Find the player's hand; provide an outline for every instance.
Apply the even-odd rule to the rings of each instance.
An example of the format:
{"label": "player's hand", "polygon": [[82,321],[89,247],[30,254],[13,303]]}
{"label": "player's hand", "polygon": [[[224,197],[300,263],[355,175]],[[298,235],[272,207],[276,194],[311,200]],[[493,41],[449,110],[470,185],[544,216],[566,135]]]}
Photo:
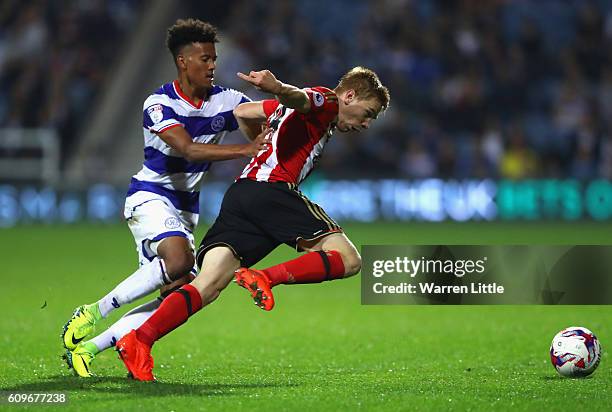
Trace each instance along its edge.
{"label": "player's hand", "polygon": [[252,143],[248,144],[244,153],[246,157],[253,157],[257,155],[260,151],[264,151],[268,149],[272,142],[272,138],[271,133],[273,130],[271,127],[264,126],[259,134],[255,138]]}
{"label": "player's hand", "polygon": [[237,75],[240,78],[252,84],[258,89],[268,93],[274,94],[278,94],[278,93],[282,87],[282,83],[275,77],[273,73],[268,70],[263,70],[261,71],[250,71],[248,75],[238,72]]}

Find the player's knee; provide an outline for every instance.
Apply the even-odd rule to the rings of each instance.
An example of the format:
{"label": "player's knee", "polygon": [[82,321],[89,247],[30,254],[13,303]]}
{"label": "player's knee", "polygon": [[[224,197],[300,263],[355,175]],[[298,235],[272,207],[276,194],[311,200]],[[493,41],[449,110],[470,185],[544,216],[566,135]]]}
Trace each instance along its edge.
{"label": "player's knee", "polygon": [[355,250],[351,250],[353,251],[343,253],[341,254],[342,258],[345,268],[345,277],[349,277],[355,275],[361,271],[362,260],[360,254]]}
{"label": "player's knee", "polygon": [[185,253],[177,253],[170,256],[164,258],[164,261],[168,277],[173,280],[176,280],[181,278],[190,272],[193,267],[195,263],[195,259],[192,253],[186,251]]}

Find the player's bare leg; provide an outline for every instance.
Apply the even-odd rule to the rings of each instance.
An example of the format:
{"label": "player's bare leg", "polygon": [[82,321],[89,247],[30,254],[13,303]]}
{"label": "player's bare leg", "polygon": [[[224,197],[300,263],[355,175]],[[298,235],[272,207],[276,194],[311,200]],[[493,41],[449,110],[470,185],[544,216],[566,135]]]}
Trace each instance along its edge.
{"label": "player's bare leg", "polygon": [[161,240],[157,246],[157,254],[164,260],[166,273],[169,279],[173,282],[178,280],[190,272],[195,263],[194,253],[187,238],[176,236],[172,236]]}
{"label": "player's bare leg", "polygon": [[349,277],[357,274],[361,269],[361,257],[355,246],[345,234],[341,232],[330,234],[314,241],[307,241],[301,240],[298,244],[301,249],[308,252],[321,251],[329,252],[336,251],[341,257],[345,270],[344,277]]}
{"label": "player's bare leg", "polygon": [[229,248],[224,246],[218,246],[207,251],[203,259],[199,274],[190,284],[200,292],[203,307],[213,302],[227,286],[233,278],[235,272],[240,266],[240,262]]}
{"label": "player's bare leg", "polygon": [[356,248],[344,233],[331,233],[320,238],[308,241],[303,240],[298,243],[299,248],[307,252],[307,253],[293,260],[262,270],[243,268],[238,269],[235,276],[238,284],[249,291],[257,306],[265,310],[271,310],[274,306],[274,297],[271,288],[279,284],[308,283],[317,283],[352,276],[358,273],[361,268],[361,258]]}
{"label": "player's bare leg", "polygon": [[153,365],[153,359],[150,354],[152,345],[159,339],[186,322],[188,318],[205,306],[213,302],[232,279],[234,271],[239,267],[239,262],[229,248],[223,246],[212,249],[205,254],[199,274],[192,283],[181,288],[167,296],[152,316],[137,329],[130,332],[117,342],[117,349],[122,360],[130,373],[135,379],[146,381],[155,380],[152,373]]}

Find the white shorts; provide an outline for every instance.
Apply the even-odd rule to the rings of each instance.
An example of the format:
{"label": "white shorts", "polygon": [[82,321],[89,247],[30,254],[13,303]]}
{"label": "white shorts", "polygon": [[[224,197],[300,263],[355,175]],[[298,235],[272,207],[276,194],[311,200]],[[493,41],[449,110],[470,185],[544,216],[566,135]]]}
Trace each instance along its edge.
{"label": "white shorts", "polygon": [[[194,217],[190,214],[187,218],[172,205],[170,201],[161,196],[146,192],[137,192],[126,199],[124,211],[124,216],[134,237],[139,257],[139,262],[141,266],[153,260],[157,255],[157,248],[163,239],[173,236],[185,237],[189,242],[192,251],[195,250],[193,231],[195,227]],[[197,267],[192,269],[194,275],[197,274]]]}

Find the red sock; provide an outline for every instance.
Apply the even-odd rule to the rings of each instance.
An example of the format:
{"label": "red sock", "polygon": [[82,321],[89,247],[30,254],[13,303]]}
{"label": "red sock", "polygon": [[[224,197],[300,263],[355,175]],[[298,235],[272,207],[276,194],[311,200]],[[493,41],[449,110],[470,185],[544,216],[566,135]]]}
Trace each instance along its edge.
{"label": "red sock", "polygon": [[286,283],[296,283],[300,284],[311,283],[319,283],[328,280],[338,279],[343,277],[345,273],[345,269],[339,252],[335,251],[317,251],[304,254],[297,258],[263,270],[271,282],[271,286]]}
{"label": "red sock", "polygon": [[138,339],[147,345],[152,346],[154,342],[158,340],[187,321],[187,319],[202,308],[202,302],[201,297],[196,288],[188,284],[173,292],[164,299],[160,306],[145,323],[142,324],[136,331]]}

